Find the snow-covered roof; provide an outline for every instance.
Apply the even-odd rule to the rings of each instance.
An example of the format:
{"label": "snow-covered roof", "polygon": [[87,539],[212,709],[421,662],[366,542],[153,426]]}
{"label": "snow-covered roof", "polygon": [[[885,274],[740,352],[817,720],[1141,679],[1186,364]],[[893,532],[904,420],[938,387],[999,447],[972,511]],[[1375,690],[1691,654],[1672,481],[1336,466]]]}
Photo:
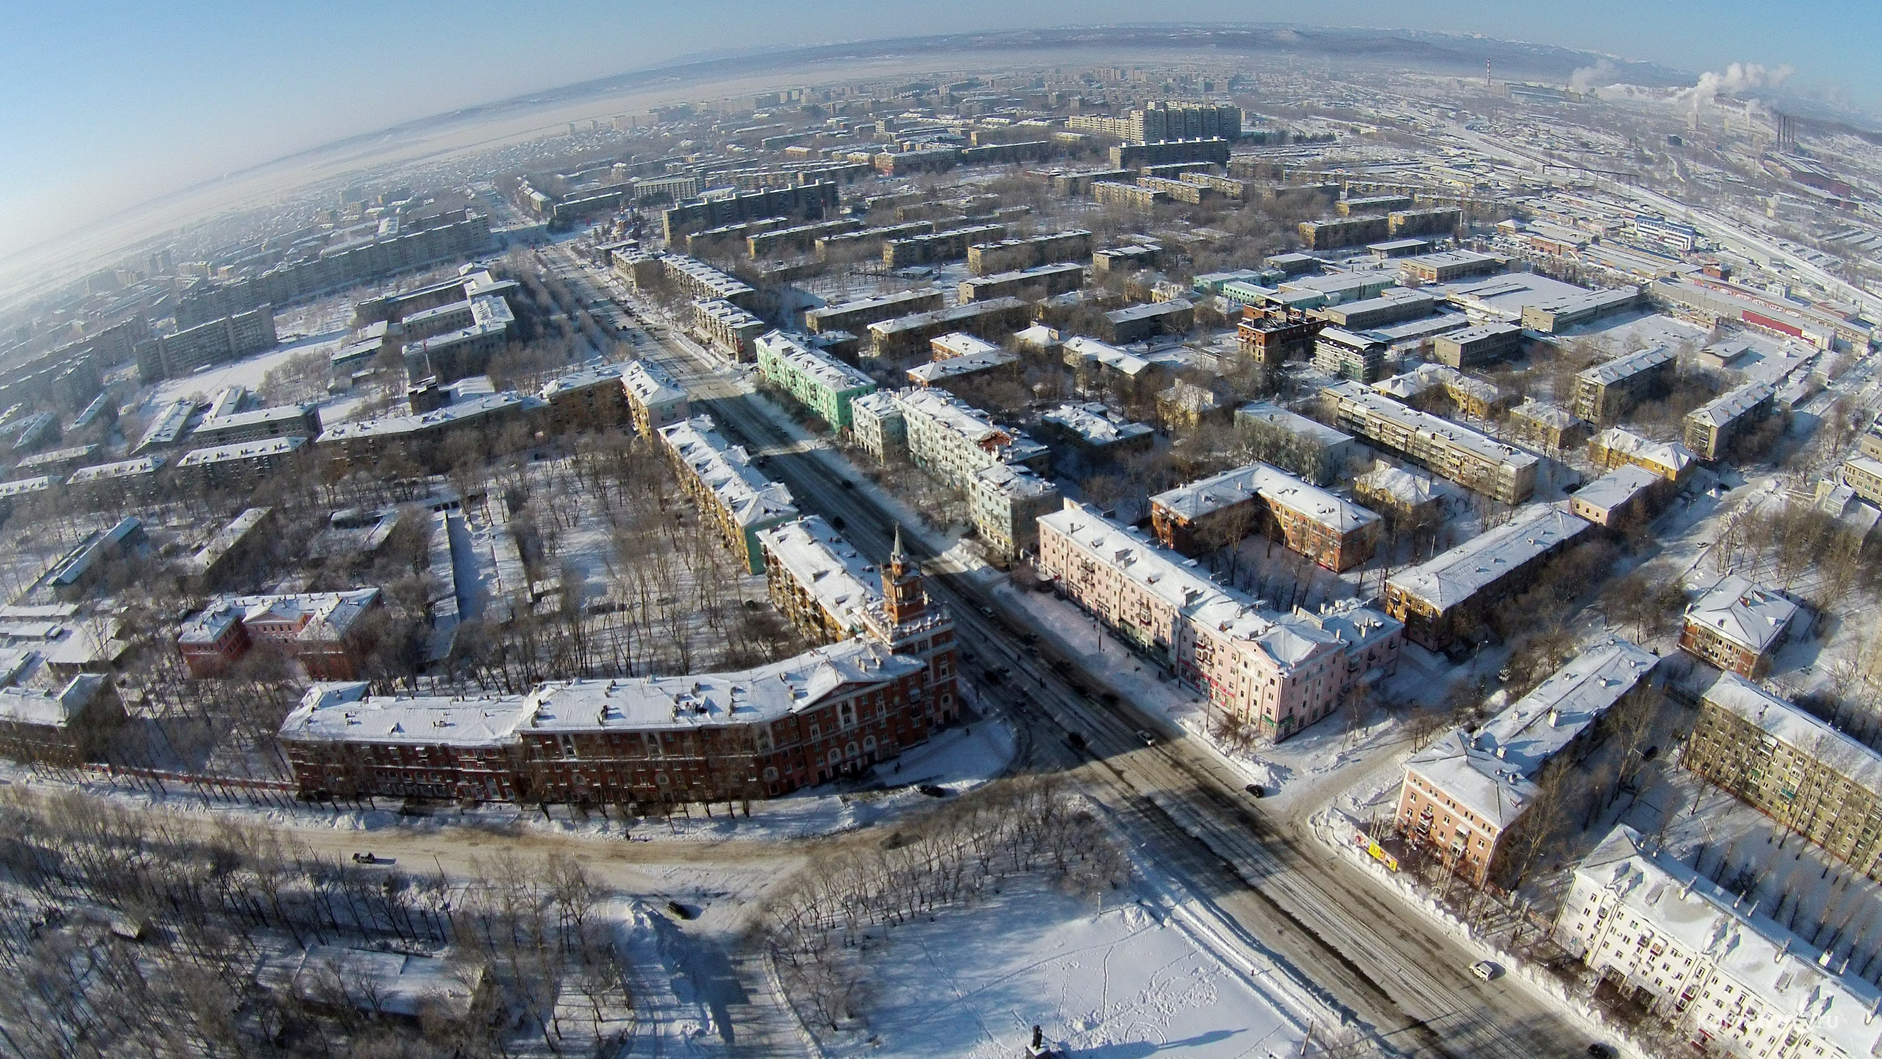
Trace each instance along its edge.
{"label": "snow-covered roof", "polygon": [[1607,429],[1591,441],[1591,447],[1599,447],[1622,453],[1632,458],[1672,469],[1677,473],[1683,473],[1697,458],[1688,448],[1678,442],[1656,442],[1618,427]]}
{"label": "snow-covered roof", "polygon": [[1035,324],[1015,333],[1015,338],[1025,347],[1038,349],[1050,349],[1060,344],[1060,331],[1042,324]]}
{"label": "snow-covered roof", "polygon": [[1079,404],[1065,404],[1044,413],[1041,418],[1043,422],[1049,423],[1078,435],[1088,445],[1103,446],[1151,434],[1149,425],[1128,421],[1118,416],[1102,403],[1090,402]]}
{"label": "snow-covered roof", "polygon": [[882,601],[881,576],[876,567],[818,516],[813,515],[759,531],[757,537],[767,556],[767,565],[777,564],[826,611],[855,633],[865,628],[863,614]]}
{"label": "snow-covered roof", "polygon": [[1314,420],[1269,402],[1252,402],[1237,409],[1236,415],[1238,422],[1244,419],[1261,421],[1293,435],[1309,438],[1329,447],[1353,441],[1352,436]]}
{"label": "snow-covered roof", "polygon": [[494,694],[482,697],[420,696],[368,696],[366,683],[314,684],[282,725],[280,737],[292,741],[355,741],[468,746],[509,745],[529,731],[560,733],[704,728],[778,719],[819,705],[844,688],[868,689],[918,673],[925,664],[920,659],[896,654],[872,640],[860,637],[815,649],[789,659],[734,673],[558,681],[540,685],[526,694]]}
{"label": "snow-covered roof", "polygon": [[1392,576],[1388,582],[1442,611],[1465,600],[1541,554],[1588,531],[1592,525],[1551,505],[1533,505],[1504,525],[1488,531],[1421,564]]}
{"label": "snow-covered roof", "polygon": [[273,507],[261,506],[246,509],[205,543],[187,562],[188,568],[198,573],[206,571],[238,544],[273,511]]}
{"label": "snow-covered roof", "polygon": [[896,399],[905,414],[916,414],[927,418],[941,428],[953,433],[979,448],[999,455],[1004,460],[1019,462],[1044,454],[1049,450],[1018,431],[997,426],[978,410],[944,391],[933,389],[911,389],[896,393]]}
{"label": "snow-covered roof", "polygon": [[110,480],[154,473],[162,467],[166,461],[165,457],[152,455],[134,459],[81,468],[74,472],[67,480],[67,484],[75,486],[103,480]]}
{"label": "snow-covered roof", "polygon": [[1215,475],[1152,497],[1150,503],[1191,521],[1258,496],[1273,504],[1286,507],[1337,533],[1344,534],[1381,520],[1377,514],[1267,464],[1257,462]]}
{"label": "snow-covered roof", "polygon": [[1441,494],[1431,479],[1403,469],[1384,464],[1380,464],[1370,471],[1354,480],[1355,488],[1388,496],[1407,506],[1419,506],[1441,498]]}
{"label": "snow-covered roof", "polygon": [[909,315],[869,324],[869,331],[877,339],[907,331],[922,330],[938,324],[971,320],[979,317],[1012,311],[1024,307],[1024,303],[1016,297],[1008,296],[969,303],[947,308]]}
{"label": "snow-covered roof", "polygon": [[642,405],[669,403],[685,399],[686,394],[663,368],[649,361],[635,360],[624,364],[622,378],[624,386]]}
{"label": "snow-covered roof", "polygon": [[1513,418],[1518,417],[1543,426],[1564,430],[1574,425],[1578,420],[1572,413],[1558,406],[1533,399],[1527,399],[1510,413]]}
{"label": "snow-covered roof", "polygon": [[48,490],[54,483],[54,479],[48,476],[39,476],[31,478],[0,483],[0,499],[5,499],[21,495]]}
{"label": "snow-covered roof", "polygon": [[1149,360],[1104,342],[1082,336],[1075,336],[1064,340],[1062,347],[1068,364],[1079,362],[1098,365],[1127,376],[1134,377],[1151,370],[1153,366]]}
{"label": "snow-covered roof", "polygon": [[620,385],[624,368],[618,364],[602,364],[588,367],[563,375],[545,384],[540,392],[544,399],[551,399],[562,394],[585,389],[594,386],[607,384]]}
{"label": "snow-covered roof", "polygon": [[1688,413],[1688,419],[1715,427],[1724,426],[1740,418],[1759,404],[1775,397],[1775,387],[1769,382],[1753,381],[1732,390]]}
{"label": "snow-covered roof", "polygon": [[179,459],[176,465],[179,470],[201,466],[255,459],[263,459],[290,455],[307,444],[309,439],[301,436],[287,436],[248,441],[191,450]]}
{"label": "snow-covered roof", "polygon": [[1762,1004],[1782,1013],[1815,1038],[1851,1056],[1882,1055],[1882,1022],[1870,1017],[1882,998],[1876,987],[1856,976],[1830,970],[1820,959],[1822,952],[1772,919],[1741,905],[1741,899],[1665,853],[1651,850],[1637,830],[1619,824],[1576,866],[1577,887],[1610,892],[1629,913],[1690,952],[1710,956],[1716,970]]}
{"label": "snow-covered roof", "polygon": [[1577,379],[1585,382],[1609,385],[1672,360],[1676,357],[1673,351],[1664,346],[1656,345],[1585,369],[1577,374]]}
{"label": "snow-covered roof", "polygon": [[1408,759],[1405,766],[1477,816],[1501,829],[1510,825],[1534,797],[1534,774],[1650,674],[1659,658],[1631,643],[1617,640],[1580,655],[1553,674],[1538,687],[1471,733],[1459,728]]}
{"label": "snow-covered roof", "polygon": [[834,358],[809,348],[784,331],[774,329],[758,337],[755,342],[759,350],[787,364],[796,371],[815,380],[817,384],[835,393],[861,389],[873,389],[876,385],[870,376]]}
{"label": "snow-covered roof", "polygon": [[285,621],[301,623],[296,639],[312,642],[328,642],[340,640],[378,599],[380,591],[377,587],[335,592],[228,596],[216,598],[181,626],[177,640],[181,644],[213,644],[234,622]]}
{"label": "snow-covered roof", "polygon": [[1574,502],[1603,511],[1609,511],[1628,502],[1645,490],[1664,483],[1664,479],[1650,471],[1628,463],[1585,485],[1574,494]]}
{"label": "snow-covered roof", "polygon": [[1133,305],[1103,313],[1104,318],[1113,325],[1188,311],[1194,307],[1187,299],[1178,298],[1167,301]]}
{"label": "snow-covered roof", "polygon": [[504,391],[471,398],[423,413],[335,424],[324,429],[317,441],[327,443],[355,438],[390,436],[446,426],[512,408],[537,409],[546,406],[540,397]]}
{"label": "snow-covered roof", "polygon": [[974,472],[973,478],[978,487],[995,492],[1011,500],[1038,501],[1056,495],[1057,487],[1024,467],[1005,463],[997,463]]}
{"label": "snow-covered roof", "polygon": [[1400,403],[1361,384],[1347,380],[1323,387],[1321,392],[1341,401],[1359,405],[1370,415],[1393,422],[1399,428],[1443,439],[1448,444],[1470,452],[1481,458],[1514,468],[1534,466],[1539,460],[1535,454],[1498,441],[1482,433]]}
{"label": "snow-covered roof", "polygon": [[1729,641],[1761,655],[1777,642],[1798,612],[1798,606],[1780,594],[1759,587],[1740,575],[1724,575],[1687,607],[1686,622],[1699,625]]}
{"label": "snow-covered roof", "polygon": [[963,332],[951,332],[931,340],[931,347],[937,360],[989,353],[1001,352],[1001,347],[971,334]]}
{"label": "snow-covered roof", "polygon": [[1782,742],[1822,762],[1868,791],[1882,794],[1882,755],[1807,713],[1788,701],[1734,673],[1723,673],[1703,697],[1703,701],[1730,712]]}
{"label": "snow-covered roof", "polygon": [[66,727],[88,707],[105,683],[105,677],[87,673],[76,676],[62,688],[55,691],[32,688],[0,687],[0,721],[16,724],[60,728]]}
{"label": "snow-covered roof", "polygon": [[1441,364],[1423,364],[1411,371],[1373,384],[1375,390],[1397,400],[1405,401],[1438,387],[1455,394],[1462,394],[1489,403],[1496,402],[1502,392],[1493,384],[1486,380],[1471,377],[1456,369]]}
{"label": "snow-covered roof", "polygon": [[1185,619],[1227,639],[1247,642],[1265,652],[1283,672],[1336,645],[1389,634],[1399,623],[1365,607],[1342,609],[1340,621],[1325,621],[1299,612],[1289,615],[1261,611],[1257,602],[1242,592],[1219,585],[1196,571],[1194,561],[1166,550],[1144,536],[1107,519],[1083,505],[1068,501],[1063,509],[1039,517],[1039,525],[1059,534],[1095,561],[1115,571],[1146,594],[1164,601]]}
{"label": "snow-covered roof", "polygon": [[823,306],[807,311],[807,318],[820,319],[837,316],[941,296],[943,292],[938,288],[930,286],[915,289],[881,294]]}
{"label": "snow-covered roof", "polygon": [[787,486],[768,479],[752,465],[743,447],[730,444],[717,432],[715,422],[708,416],[701,415],[663,428],[658,432],[669,450],[685,463],[742,527],[762,526],[795,518],[799,512]]}
{"label": "snow-covered roof", "polygon": [[924,386],[930,386],[943,380],[996,369],[1018,363],[1018,356],[996,347],[982,351],[952,356],[927,363],[908,369],[907,374],[910,380]]}

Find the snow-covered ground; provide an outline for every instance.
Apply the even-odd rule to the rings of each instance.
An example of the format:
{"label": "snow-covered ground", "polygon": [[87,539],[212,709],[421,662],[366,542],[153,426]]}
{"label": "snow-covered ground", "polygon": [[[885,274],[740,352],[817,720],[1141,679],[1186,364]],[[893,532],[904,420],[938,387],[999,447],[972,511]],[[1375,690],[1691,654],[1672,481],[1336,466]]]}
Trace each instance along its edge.
{"label": "snow-covered ground", "polygon": [[286,342],[269,351],[180,378],[166,380],[156,385],[145,404],[145,409],[153,409],[167,402],[194,395],[206,398],[227,387],[240,385],[253,393],[257,392],[268,373],[282,366],[294,357],[311,352],[329,354],[338,347],[345,334],[341,331],[300,338]]}
{"label": "snow-covered ground", "polygon": [[1653,313],[1637,313],[1609,317],[1569,330],[1558,337],[1565,339],[1585,338],[1618,355],[1657,345],[1664,345],[1676,349],[1683,344],[1702,344],[1709,332],[1696,324],[1670,316]]}
{"label": "snow-covered ground", "polygon": [[988,905],[947,910],[930,919],[881,932],[864,955],[875,994],[867,1008],[867,1032],[824,1047],[831,1057],[861,1056],[982,1059],[1005,1059],[1021,1053],[1034,1025],[1076,1056],[1120,1059],[1167,1055],[1203,1059],[1296,1055],[1303,1034],[1276,1006],[1197,944],[1162,906],[1134,895],[1101,909],[1033,882],[1010,888]]}

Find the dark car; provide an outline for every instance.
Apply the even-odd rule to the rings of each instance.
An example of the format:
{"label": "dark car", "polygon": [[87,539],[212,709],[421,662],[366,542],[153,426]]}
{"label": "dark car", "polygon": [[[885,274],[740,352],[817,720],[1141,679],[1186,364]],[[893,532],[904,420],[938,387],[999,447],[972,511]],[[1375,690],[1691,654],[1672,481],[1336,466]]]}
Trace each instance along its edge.
{"label": "dark car", "polygon": [[939,798],[946,798],[950,792],[946,789],[937,785],[924,783],[917,786],[917,790],[922,794],[930,797]]}
{"label": "dark car", "polygon": [[1614,1059],[1617,1053],[1613,1047],[1606,1044],[1597,1042],[1589,1045],[1586,1052],[1595,1059]]}
{"label": "dark car", "polygon": [[690,909],[676,901],[668,900],[665,906],[669,913],[681,920],[692,920],[696,914]]}
{"label": "dark car", "polygon": [[855,481],[846,479],[840,482],[840,484],[843,489],[852,490],[856,488]]}
{"label": "dark car", "polygon": [[1260,785],[1251,783],[1244,786],[1244,790],[1253,797],[1259,799],[1265,797],[1265,791]]}
{"label": "dark car", "polygon": [[1073,748],[1082,750],[1086,748],[1087,742],[1084,736],[1080,733],[1075,731],[1067,733],[1066,740]]}
{"label": "dark car", "polygon": [[1651,745],[1643,751],[1641,755],[1643,761],[1652,761],[1659,755],[1659,749],[1657,745]]}

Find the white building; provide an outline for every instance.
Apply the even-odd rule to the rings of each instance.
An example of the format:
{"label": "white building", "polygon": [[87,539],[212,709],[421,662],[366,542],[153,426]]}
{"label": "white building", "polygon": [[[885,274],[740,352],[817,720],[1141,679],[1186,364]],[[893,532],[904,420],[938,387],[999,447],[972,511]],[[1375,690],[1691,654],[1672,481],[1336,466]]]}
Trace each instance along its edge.
{"label": "white building", "polygon": [[1579,864],[1555,926],[1557,942],[1622,990],[1648,1000],[1655,1011],[1675,1022],[1698,1050],[1755,1059],[1852,1059],[1882,1055],[1882,992],[1847,971],[1848,957],[1818,950],[1735,895],[1701,877],[1674,858],[1654,850],[1637,831],[1620,825]]}

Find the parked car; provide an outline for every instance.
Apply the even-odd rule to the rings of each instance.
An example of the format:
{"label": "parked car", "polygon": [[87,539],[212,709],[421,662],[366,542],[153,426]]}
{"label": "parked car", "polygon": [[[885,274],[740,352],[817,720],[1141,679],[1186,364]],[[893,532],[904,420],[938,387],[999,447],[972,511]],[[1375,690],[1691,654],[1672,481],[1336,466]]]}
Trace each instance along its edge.
{"label": "parked car", "polygon": [[1480,960],[1470,966],[1470,972],[1481,980],[1488,982],[1500,975],[1502,970],[1496,963],[1486,960]]}
{"label": "parked car", "polygon": [[1080,733],[1074,731],[1067,734],[1066,740],[1073,748],[1082,750],[1086,748],[1087,742],[1084,736]]}
{"label": "parked car", "polygon": [[1265,797],[1265,791],[1260,785],[1251,783],[1244,786],[1244,790],[1254,798],[1259,799]]}
{"label": "parked car", "polygon": [[1156,736],[1147,730],[1141,729],[1137,729],[1136,734],[1143,742],[1147,746],[1155,746],[1157,742]]}
{"label": "parked car", "polygon": [[939,798],[946,798],[950,792],[946,789],[934,784],[925,783],[918,785],[917,790],[922,794],[930,797]]}

